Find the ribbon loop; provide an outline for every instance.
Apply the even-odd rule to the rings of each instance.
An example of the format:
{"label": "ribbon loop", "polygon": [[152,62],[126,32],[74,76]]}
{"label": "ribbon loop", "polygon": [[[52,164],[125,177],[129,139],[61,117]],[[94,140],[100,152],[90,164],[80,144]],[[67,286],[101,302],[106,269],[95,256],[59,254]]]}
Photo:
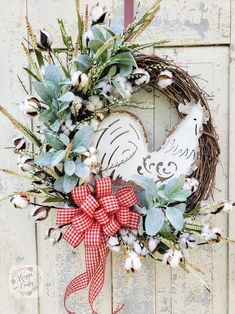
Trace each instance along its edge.
{"label": "ribbon loop", "polygon": [[138,202],[138,200],[135,194],[133,189],[130,187],[126,187],[119,190],[116,196],[119,204],[120,206],[129,207],[133,206],[134,205]]}
{"label": "ribbon loop", "polygon": [[130,210],[129,215],[129,220],[126,226],[127,228],[134,229],[138,229],[139,224],[140,220],[140,215],[137,213],[132,211],[132,213]]}
{"label": "ribbon loop", "polygon": [[102,198],[102,197],[110,195],[112,192],[112,184],[111,179],[110,177],[106,177],[95,181],[95,186],[96,194],[97,198]]}
{"label": "ribbon loop", "polygon": [[121,227],[121,226],[115,218],[114,216],[111,216],[109,223],[103,226],[103,233],[104,231],[105,235],[110,236],[114,235]]}
{"label": "ribbon loop", "polygon": [[92,226],[93,220],[94,219],[90,217],[86,214],[84,213],[72,219],[72,224],[74,228],[74,229],[77,233],[81,233],[83,232]]}
{"label": "ribbon loop", "polygon": [[94,213],[94,217],[96,221],[97,220],[101,225],[104,225],[108,223],[109,221],[109,217],[105,211],[103,207],[99,207]]}
{"label": "ribbon loop", "polygon": [[119,223],[124,226],[128,224],[129,220],[129,208],[127,207],[121,207],[117,213],[116,212],[116,217]]}
{"label": "ribbon loop", "polygon": [[56,219],[56,224],[60,225],[67,224],[71,223],[72,218],[73,218],[81,213],[80,209],[78,208],[60,208],[62,209],[58,209]]}
{"label": "ribbon loop", "polygon": [[99,202],[106,212],[106,213],[111,214],[117,212],[119,209],[119,207],[117,199],[115,195],[113,194],[108,196],[100,198],[99,201]]}
{"label": "ribbon loop", "polygon": [[74,188],[74,189],[71,193],[71,195],[75,204],[78,206],[80,206],[84,200],[85,200],[88,195],[91,195],[91,191],[88,185],[84,185]]}
{"label": "ribbon loop", "polygon": [[95,209],[99,207],[99,203],[97,201],[92,195],[88,195],[84,201],[82,203],[80,207],[80,209],[90,217],[93,217]]}

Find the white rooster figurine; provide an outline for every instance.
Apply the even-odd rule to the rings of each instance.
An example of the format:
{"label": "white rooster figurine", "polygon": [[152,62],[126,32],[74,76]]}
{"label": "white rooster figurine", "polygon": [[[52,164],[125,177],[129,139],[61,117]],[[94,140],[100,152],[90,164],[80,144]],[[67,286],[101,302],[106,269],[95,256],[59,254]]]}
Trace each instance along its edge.
{"label": "white rooster figurine", "polygon": [[158,151],[149,152],[147,146],[147,137],[141,121],[134,115],[124,111],[113,113],[101,122],[95,136],[93,144],[97,149],[98,153],[98,161],[102,166],[104,176],[112,174],[114,179],[121,178],[126,181],[131,180],[135,174],[141,174],[152,178],[158,185],[182,174],[187,176],[197,169],[199,158],[199,139],[202,133],[202,125],[208,121],[209,117],[208,111],[199,103],[191,103],[189,104],[180,104],[178,108],[180,112],[186,115],[178,125],[171,131]]}

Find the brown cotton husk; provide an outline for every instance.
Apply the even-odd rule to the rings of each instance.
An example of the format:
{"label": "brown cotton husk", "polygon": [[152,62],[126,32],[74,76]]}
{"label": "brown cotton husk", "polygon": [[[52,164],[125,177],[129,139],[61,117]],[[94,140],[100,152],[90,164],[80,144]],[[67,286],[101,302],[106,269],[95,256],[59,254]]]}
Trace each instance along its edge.
{"label": "brown cotton husk", "polygon": [[[179,116],[181,119],[185,116],[178,111],[178,105],[182,103],[199,102],[210,112],[205,92],[201,89],[193,77],[189,75],[186,71],[179,67],[174,63],[166,59],[164,59],[156,55],[150,55],[140,54],[135,56],[138,67],[143,68],[149,72],[151,78],[148,85],[164,94],[168,99],[172,105],[176,107]],[[199,201],[206,199],[213,193],[216,168],[220,152],[218,141],[218,136],[216,132],[212,121],[211,114],[208,123],[203,125],[203,130],[202,135],[199,140],[200,151],[199,164],[198,168],[190,175],[199,181],[199,186],[196,192],[195,191],[188,200],[188,210],[192,209]],[[173,84],[162,90],[158,85],[158,79],[160,72],[168,69],[173,75]]]}

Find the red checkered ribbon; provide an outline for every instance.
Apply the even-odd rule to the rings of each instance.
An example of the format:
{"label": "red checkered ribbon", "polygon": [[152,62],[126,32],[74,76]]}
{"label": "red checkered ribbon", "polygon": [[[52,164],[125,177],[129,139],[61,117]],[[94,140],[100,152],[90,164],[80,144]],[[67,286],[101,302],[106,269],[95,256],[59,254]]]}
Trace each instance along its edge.
{"label": "red checkered ribbon", "polygon": [[[71,294],[86,287],[90,284],[89,289],[89,301],[93,314],[97,313],[93,310],[93,303],[103,286],[106,260],[109,250],[105,244],[105,239],[113,235],[122,227],[133,229],[137,229],[139,224],[140,217],[138,213],[130,211],[130,207],[137,203],[137,197],[131,187],[125,187],[121,189],[115,194],[112,193],[112,183],[110,177],[106,177],[95,181],[95,187],[96,195],[93,196],[90,189],[87,185],[76,187],[71,193],[73,200],[77,207],[71,208],[63,208],[58,210],[56,224],[72,224],[65,233],[63,238],[75,248],[84,240],[85,244],[86,272],[73,279],[69,284],[66,290],[64,300],[66,310],[70,314],[75,314],[67,309],[66,300]],[[120,308],[113,313],[119,313]]]}

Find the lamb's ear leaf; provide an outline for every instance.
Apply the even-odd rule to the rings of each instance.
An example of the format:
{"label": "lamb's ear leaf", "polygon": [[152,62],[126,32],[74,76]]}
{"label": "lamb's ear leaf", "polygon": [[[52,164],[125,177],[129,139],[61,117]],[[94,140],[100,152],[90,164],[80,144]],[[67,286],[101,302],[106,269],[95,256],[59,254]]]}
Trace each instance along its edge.
{"label": "lamb's ear leaf", "polygon": [[43,102],[49,106],[51,106],[53,98],[52,94],[50,92],[45,86],[42,82],[36,81],[35,81],[32,83],[35,90],[38,95]]}
{"label": "lamb's ear leaf", "polygon": [[146,233],[151,236],[153,236],[157,234],[161,229],[164,223],[165,217],[165,216],[161,208],[152,207],[148,212],[145,221],[145,225]]}
{"label": "lamb's ear leaf", "polygon": [[58,139],[55,133],[51,132],[48,130],[47,129],[44,133],[45,138],[48,144],[52,147],[57,150],[62,150],[64,148],[64,144]]}
{"label": "lamb's ear leaf", "polygon": [[51,160],[54,155],[55,154],[51,152],[47,152],[43,154],[35,157],[34,160],[35,164],[39,166],[44,166],[49,167],[51,164]]}
{"label": "lamb's ear leaf", "polygon": [[57,152],[53,154],[53,156],[51,160],[51,166],[53,167],[59,164],[63,159],[66,153],[66,150],[61,150],[57,151]]}
{"label": "lamb's ear leaf", "polygon": [[72,160],[66,160],[64,164],[64,170],[66,174],[66,175],[71,176],[75,173],[76,167],[75,162]]}
{"label": "lamb's ear leaf", "polygon": [[75,173],[79,178],[84,179],[88,177],[90,173],[90,168],[82,162],[80,160],[76,160],[75,162],[76,168]]}
{"label": "lamb's ear leaf", "polygon": [[182,230],[184,223],[183,213],[177,208],[173,207],[167,207],[166,210],[166,216],[170,222],[173,227],[177,230]]}
{"label": "lamb's ear leaf", "polygon": [[64,176],[63,176],[59,178],[55,181],[53,186],[55,190],[60,192],[64,192],[63,184],[64,178]]}
{"label": "lamb's ear leaf", "polygon": [[58,100],[62,102],[66,102],[69,103],[73,101],[75,97],[75,95],[71,92],[66,92],[65,94],[61,96]]}
{"label": "lamb's ear leaf", "polygon": [[52,64],[49,64],[45,69],[44,79],[48,81],[50,81],[56,84],[57,85],[61,82],[62,78],[62,76],[59,69],[56,65]]}
{"label": "lamb's ear leaf", "polygon": [[90,145],[92,141],[94,133],[94,129],[90,126],[83,126],[82,128],[78,130],[74,137],[74,146],[73,144],[74,149],[75,149],[80,146],[82,146],[88,148]]}
{"label": "lamb's ear leaf", "polygon": [[135,175],[134,174],[133,179],[137,184],[145,189],[146,193],[147,193],[152,196],[156,196],[157,194],[157,188],[155,182],[151,178],[141,175]]}
{"label": "lamb's ear leaf", "polygon": [[64,177],[63,184],[63,188],[65,193],[70,193],[76,186],[78,182],[79,178],[75,175],[71,176],[65,175]]}

